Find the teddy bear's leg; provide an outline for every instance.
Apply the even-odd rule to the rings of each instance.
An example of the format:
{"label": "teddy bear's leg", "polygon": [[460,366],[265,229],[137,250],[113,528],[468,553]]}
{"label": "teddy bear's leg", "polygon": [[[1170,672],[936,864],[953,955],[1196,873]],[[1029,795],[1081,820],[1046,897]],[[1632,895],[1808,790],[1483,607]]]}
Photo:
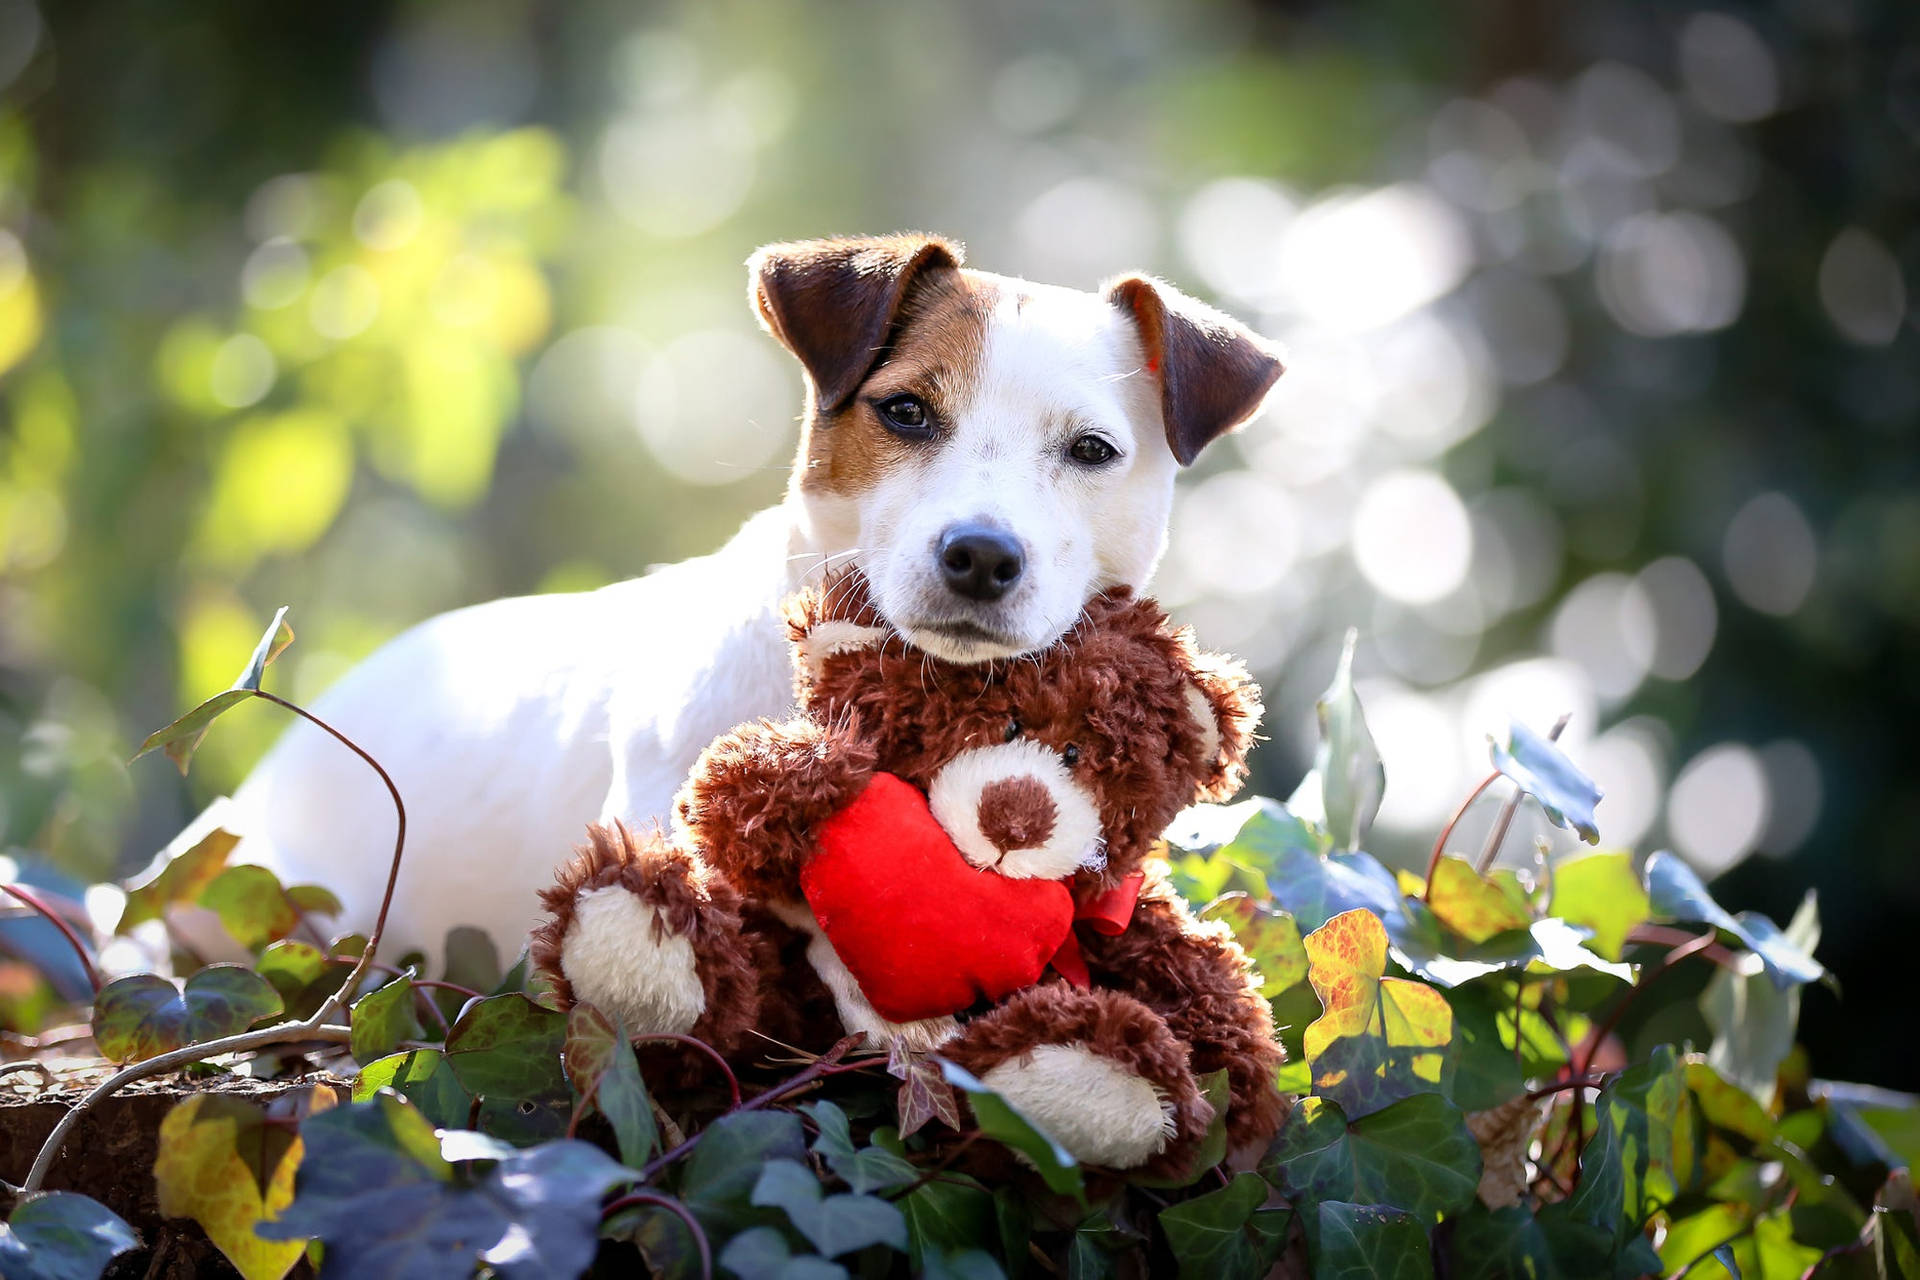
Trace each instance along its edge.
{"label": "teddy bear's leg", "polygon": [[1143,889],[1134,914],[1125,931],[1117,937],[1087,937],[1086,957],[1104,981],[1130,992],[1163,1016],[1172,1034],[1191,1048],[1191,1067],[1197,1078],[1225,1068],[1230,1092],[1227,1133],[1234,1148],[1263,1143],[1275,1133],[1289,1110],[1274,1081],[1285,1056],[1274,1030],[1270,1004],[1260,995],[1258,978],[1224,922],[1197,920],[1163,877],[1154,879]]}
{"label": "teddy bear's leg", "polygon": [[619,1017],[629,1034],[688,1033],[727,1053],[737,1049],[759,1016],[761,974],[777,962],[770,940],[743,926],[741,897],[725,879],[657,834],[638,835],[619,824],[589,827],[589,840],[541,897],[549,915],[533,936],[532,955],[535,966],[552,980],[563,1004],[588,1003]]}
{"label": "teddy bear's leg", "polygon": [[1172,1172],[1183,1165],[1210,1122],[1211,1114],[1188,1065],[1188,1049],[1173,1036],[1162,1018],[1130,995],[1106,990],[1085,990],[1058,983],[1023,990],[990,1012],[969,1022],[961,1036],[939,1052],[981,1078],[1082,1162],[1110,1167]]}

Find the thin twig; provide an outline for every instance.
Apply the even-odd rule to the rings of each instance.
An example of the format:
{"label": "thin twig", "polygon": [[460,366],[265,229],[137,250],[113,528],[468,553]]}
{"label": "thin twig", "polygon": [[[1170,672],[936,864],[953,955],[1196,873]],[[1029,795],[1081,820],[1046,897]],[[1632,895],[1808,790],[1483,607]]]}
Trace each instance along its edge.
{"label": "thin twig", "polygon": [[[1525,793],[1517,787],[1503,804],[1475,866],[1477,872],[1484,875],[1495,860]],[[1548,741],[1557,741],[1570,721],[1571,712],[1560,716],[1547,734]]]}
{"label": "thin twig", "polygon": [[1689,957],[1705,951],[1716,942],[1717,933],[1711,928],[1704,934],[1692,937],[1685,943],[1672,949],[1651,969],[1643,970],[1638,980],[1614,1007],[1600,1027],[1589,1035],[1584,1052],[1573,1073],[1583,1077],[1590,1073],[1592,1062],[1600,1047],[1617,1026],[1624,1013],[1655,979]]}
{"label": "thin twig", "polygon": [[1430,903],[1434,877],[1444,852],[1447,841],[1472,804],[1495,782],[1503,775],[1496,769],[1480,781],[1461,803],[1440,833],[1433,845],[1426,871],[1426,883],[1422,900]]}
{"label": "thin twig", "polygon": [[631,1038],[634,1043],[665,1041],[682,1044],[706,1055],[717,1065],[727,1080],[731,1096],[730,1109],[742,1106],[742,1092],[737,1076],[721,1054],[711,1045],[693,1036],[675,1033],[650,1033]]}
{"label": "thin twig", "polygon": [[622,1209],[642,1205],[652,1205],[678,1216],[692,1234],[701,1259],[702,1273],[705,1280],[710,1280],[713,1274],[710,1244],[704,1230],[686,1207],[670,1197],[656,1192],[640,1190],[626,1193],[609,1204],[602,1212],[603,1221]]}
{"label": "thin twig", "polygon": [[77,956],[92,991],[97,994],[102,983],[86,947],[69,923],[31,892],[14,883],[0,883],[0,889],[48,920],[60,932]]}

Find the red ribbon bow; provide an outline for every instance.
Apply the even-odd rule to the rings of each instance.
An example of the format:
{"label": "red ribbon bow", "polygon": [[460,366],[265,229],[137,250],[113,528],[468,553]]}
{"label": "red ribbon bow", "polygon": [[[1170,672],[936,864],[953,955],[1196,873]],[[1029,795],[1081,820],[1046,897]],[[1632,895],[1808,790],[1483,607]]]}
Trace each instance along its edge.
{"label": "red ribbon bow", "polygon": [[[1144,880],[1144,872],[1135,872],[1125,877],[1115,887],[1093,896],[1076,900],[1074,918],[1076,925],[1083,924],[1102,936],[1117,937],[1128,927]],[[1070,930],[1049,964],[1072,985],[1085,988],[1090,986],[1090,974],[1081,951],[1076,933]]]}

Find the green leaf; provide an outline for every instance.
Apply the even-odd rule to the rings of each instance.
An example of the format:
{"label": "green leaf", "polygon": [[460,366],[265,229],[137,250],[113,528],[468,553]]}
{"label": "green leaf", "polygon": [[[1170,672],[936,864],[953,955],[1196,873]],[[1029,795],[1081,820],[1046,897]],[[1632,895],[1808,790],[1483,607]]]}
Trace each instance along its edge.
{"label": "green leaf", "polygon": [[1417,1094],[1351,1123],[1336,1104],[1318,1096],[1299,1100],[1260,1165],[1260,1172],[1301,1208],[1306,1204],[1330,1200],[1391,1206],[1428,1221],[1466,1206],[1474,1196],[1481,1174],[1481,1153],[1459,1110],[1438,1094]]}
{"label": "green leaf", "polygon": [[[1800,1004],[1799,985],[1779,982],[1773,970],[1763,968],[1759,973],[1738,973],[1717,967],[1700,998],[1701,1011],[1714,1034],[1706,1060],[1721,1077],[1742,1087],[1765,1104],[1772,1101],[1779,1067],[1793,1048]],[[1809,894],[1781,939],[1788,947],[1811,949],[1818,943],[1819,931],[1816,909]]]}
{"label": "green leaf", "polygon": [[1310,980],[1323,1005],[1323,1015],[1306,1028],[1304,1052],[1313,1066],[1315,1093],[1338,1103],[1346,1115],[1358,1117],[1414,1093],[1439,1090],[1452,1030],[1452,1012],[1442,992],[1423,983],[1384,977],[1389,939],[1377,915],[1358,908],[1335,917],[1305,938]]}
{"label": "green leaf", "polygon": [[517,1098],[568,1088],[562,1065],[567,1027],[567,1015],[538,1004],[524,994],[508,994],[471,1001],[447,1033],[446,1060],[464,1088],[475,1094]]}
{"label": "green leaf", "polygon": [[793,1256],[786,1239],[779,1230],[771,1227],[755,1227],[736,1236],[720,1251],[717,1261],[721,1267],[744,1280],[846,1280],[848,1273],[841,1265],[812,1255]]}
{"label": "green leaf", "polygon": [[1595,1131],[1580,1154],[1580,1183],[1568,1199],[1545,1207],[1538,1216],[1565,1267],[1568,1256],[1589,1256],[1597,1246],[1600,1258],[1612,1258],[1617,1273],[1635,1264],[1643,1223],[1676,1195],[1686,1096],[1678,1059],[1671,1045],[1657,1047],[1649,1061],[1621,1072],[1603,1088],[1595,1105]]}
{"label": "green leaf", "polygon": [[1708,923],[1733,935],[1760,957],[1770,979],[1781,989],[1824,979],[1828,971],[1810,956],[1818,937],[1817,904],[1810,892],[1795,917],[1795,922],[1807,921],[1798,930],[1802,937],[1810,934],[1814,942],[1797,942],[1792,928],[1784,934],[1772,922],[1753,913],[1729,914],[1714,900],[1697,874],[1681,858],[1662,850],[1651,855],[1645,867],[1646,886],[1654,918]]}
{"label": "green leaf", "polygon": [[825,1257],[837,1257],[881,1243],[904,1252],[908,1246],[907,1228],[900,1209],[877,1197],[857,1194],[824,1195],[818,1177],[804,1164],[788,1160],[773,1160],[762,1167],[750,1199],[755,1206],[781,1208],[795,1228]]}
{"label": "green leaf", "polygon": [[754,1206],[750,1199],[763,1165],[774,1160],[804,1161],[807,1153],[800,1118],[788,1112],[732,1112],[716,1120],[705,1130],[688,1160],[681,1186],[682,1199],[711,1234],[723,1236],[775,1220],[776,1216]]}
{"label": "green leaf", "polygon": [[994,1197],[972,1179],[957,1174],[950,1180],[930,1181],[895,1202],[904,1215],[908,1231],[910,1264],[917,1272],[928,1256],[970,1248],[993,1237],[996,1221]]}
{"label": "green leaf", "polygon": [[1511,1042],[1501,1034],[1501,1015],[1510,1014],[1514,1003],[1503,983],[1474,983],[1449,989],[1445,994],[1454,1016],[1450,1058],[1451,1072],[1445,1075],[1446,1095],[1465,1112],[1491,1109],[1520,1095],[1525,1089],[1525,1074]]}
{"label": "green leaf", "polygon": [[1195,1280],[1230,1277],[1260,1280],[1278,1259],[1286,1244],[1290,1210],[1263,1208],[1272,1188],[1258,1174],[1242,1172],[1223,1188],[1162,1210],[1158,1218],[1183,1278]]}
{"label": "green leaf", "polygon": [[295,1175],[304,1150],[295,1125],[302,1116],[333,1107],[335,1095],[329,1090],[310,1088],[279,1098],[267,1112],[239,1098],[207,1093],[186,1098],[169,1112],[160,1126],[154,1172],[159,1211],[164,1217],[188,1217],[197,1222],[245,1280],[280,1280],[298,1261],[306,1249],[304,1240],[271,1242],[255,1234],[257,1223],[277,1217],[293,1199]]}
{"label": "green leaf", "polygon": [[1318,1280],[1432,1280],[1433,1268],[1427,1231],[1412,1215],[1375,1205],[1327,1201],[1317,1205],[1318,1242],[1312,1275]]}
{"label": "green leaf", "polygon": [[167,907],[179,903],[197,901],[205,888],[224,868],[228,857],[239,841],[239,835],[217,827],[183,853],[168,860],[156,875],[139,885],[129,887],[121,916],[115,928],[116,936],[125,934],[138,924],[163,917]]}
{"label": "green leaf", "polygon": [[1482,943],[1504,932],[1528,929],[1533,920],[1523,896],[1511,891],[1502,883],[1480,875],[1466,859],[1458,855],[1449,854],[1442,857],[1436,866],[1428,892],[1428,906],[1441,922],[1470,943]]}
{"label": "green leaf", "polygon": [[1564,860],[1553,866],[1550,913],[1566,922],[1590,930],[1594,949],[1607,960],[1620,961],[1628,933],[1649,918],[1650,899],[1634,870],[1630,853],[1612,850]]}
{"label": "green leaf", "polygon": [[193,1043],[234,1034],[284,1010],[280,997],[266,980],[239,964],[215,964],[197,971],[179,989],[170,981],[153,974],[131,975],[107,984],[96,998],[92,1021],[95,1040],[102,1055],[117,1063],[140,1061]]}
{"label": "green leaf", "polygon": [[445,980],[478,992],[491,992],[500,983],[503,976],[497,950],[490,936],[484,930],[470,926],[456,926],[448,931],[443,948]]}
{"label": "green leaf", "polygon": [[448,1129],[465,1127],[470,1121],[473,1095],[461,1086],[438,1049],[414,1049],[381,1058],[364,1066],[353,1081],[352,1097],[355,1102],[367,1102],[381,1089],[391,1089],[412,1103],[435,1127]]}
{"label": "green leaf", "polygon": [[1447,1246],[1449,1280],[1508,1280],[1512,1277],[1531,1277],[1535,1280],[1546,1280],[1556,1274],[1552,1251],[1532,1212],[1520,1204],[1490,1210],[1476,1200],[1452,1221]]}
{"label": "green leaf", "polygon": [[1211,915],[1229,924],[1236,940],[1246,953],[1261,980],[1260,993],[1269,998],[1278,995],[1306,977],[1308,964],[1299,928],[1293,917],[1258,904],[1244,894],[1221,902]]}
{"label": "green leaf", "polygon": [[264,867],[244,864],[227,868],[210,882],[200,896],[199,903],[217,913],[225,930],[244,947],[255,950],[289,935],[298,926],[299,917],[276,876]]}
{"label": "green leaf", "polygon": [[[1138,1260],[1140,1238],[1137,1233],[1117,1225],[1108,1210],[1097,1210],[1076,1225],[1068,1246],[1066,1272],[1067,1280],[1113,1280],[1120,1275],[1121,1254],[1131,1251]],[[1129,1270],[1137,1270],[1141,1264],[1137,1261]]]}
{"label": "green leaf", "polygon": [[307,917],[317,916],[328,917],[340,915],[344,908],[337,895],[323,886],[312,884],[296,884],[285,889],[286,898],[299,913]]}
{"label": "green leaf", "polygon": [[1378,916],[1396,943],[1412,929],[1396,879],[1374,856],[1363,852],[1323,855],[1297,848],[1277,851],[1268,875],[1269,887],[1278,906],[1292,916],[1301,930],[1310,932],[1323,926],[1329,919],[1354,909],[1366,909]]}
{"label": "green leaf", "polygon": [[800,1109],[814,1119],[819,1131],[811,1149],[826,1162],[830,1169],[856,1193],[868,1193],[906,1187],[919,1179],[920,1172],[904,1158],[878,1145],[857,1150],[852,1142],[850,1125],[843,1110],[832,1102],[822,1100],[802,1105]]}
{"label": "green leaf", "polygon": [[574,1006],[567,1014],[562,1064],[580,1100],[579,1105],[596,1107],[612,1126],[622,1162],[637,1168],[659,1151],[659,1136],[651,1104],[633,1048],[622,1026],[594,1006],[583,1004]]}
{"label": "green leaf", "polygon": [[977,1249],[928,1256],[925,1266],[920,1273],[921,1280],[1005,1280],[1005,1273],[992,1255]]}
{"label": "green leaf", "polygon": [[277,612],[239,677],[229,689],[205,701],[146,739],[132,759],[137,759],[157,748],[164,748],[166,755],[174,761],[183,776],[187,773],[193,755],[214,719],[241,702],[253,697],[260,688],[265,669],[294,639],[293,629],[285,621],[287,608],[283,606]]}
{"label": "green leaf", "polygon": [[337,989],[352,967],[351,962],[329,957],[318,948],[296,940],[286,939],[272,944],[263,951],[255,963],[255,972],[267,980],[281,997],[287,1016],[294,1018],[308,1017]]}
{"label": "green leaf", "polygon": [[1357,850],[1364,841],[1384,794],[1385,772],[1352,682],[1352,667],[1358,631],[1349,629],[1333,679],[1316,705],[1321,737],[1312,774],[1318,779],[1320,800],[1326,827],[1336,850]]}
{"label": "green leaf", "polygon": [[1701,1117],[1710,1125],[1739,1135],[1755,1143],[1766,1143],[1774,1137],[1774,1125],[1765,1111],[1750,1094],[1721,1077],[1705,1060],[1693,1055],[1684,1063],[1684,1079],[1700,1110]]}
{"label": "green leaf", "polygon": [[138,1246],[138,1237],[126,1223],[100,1203],[84,1195],[56,1192],[37,1195],[18,1204],[6,1222],[0,1224],[0,1274],[11,1280],[96,1280],[115,1257]]}
{"label": "green leaf", "polygon": [[991,1088],[962,1068],[943,1060],[941,1066],[945,1081],[966,1094],[977,1125],[984,1135],[1025,1156],[1049,1188],[1058,1194],[1071,1195],[1084,1202],[1084,1190],[1081,1172],[1073,1156]]}
{"label": "green leaf", "polygon": [[1538,802],[1548,818],[1557,825],[1575,832],[1590,845],[1598,842],[1599,836],[1594,810],[1603,793],[1599,787],[1571,762],[1552,739],[1537,733],[1517,720],[1510,723],[1509,742],[1503,746],[1489,736],[1493,766]]}
{"label": "green leaf", "polygon": [[350,1049],[356,1061],[365,1064],[394,1053],[402,1041],[419,1039],[422,1032],[413,1008],[414,999],[413,970],[409,968],[399,976],[356,1001],[350,1008]]}

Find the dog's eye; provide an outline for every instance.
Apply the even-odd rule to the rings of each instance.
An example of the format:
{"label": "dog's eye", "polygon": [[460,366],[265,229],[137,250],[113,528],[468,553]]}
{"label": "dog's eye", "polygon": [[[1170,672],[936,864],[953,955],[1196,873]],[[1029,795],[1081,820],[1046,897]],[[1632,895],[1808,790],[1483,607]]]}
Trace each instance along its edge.
{"label": "dog's eye", "polygon": [[931,430],[931,416],[924,402],[912,395],[901,394],[890,397],[880,402],[877,408],[885,424],[896,433],[913,437],[924,437]]}
{"label": "dog's eye", "polygon": [[1069,767],[1076,766],[1080,760],[1080,751],[1077,745],[1069,744],[1062,750],[1062,757],[1065,764]]}
{"label": "dog's eye", "polygon": [[1004,733],[1004,742],[1014,742],[1020,735],[1022,731],[1021,722],[1017,719],[1010,719],[1006,726]]}
{"label": "dog's eye", "polygon": [[1068,456],[1074,461],[1086,466],[1101,466],[1113,460],[1118,454],[1113,445],[1099,435],[1087,434],[1076,438],[1068,448]]}

